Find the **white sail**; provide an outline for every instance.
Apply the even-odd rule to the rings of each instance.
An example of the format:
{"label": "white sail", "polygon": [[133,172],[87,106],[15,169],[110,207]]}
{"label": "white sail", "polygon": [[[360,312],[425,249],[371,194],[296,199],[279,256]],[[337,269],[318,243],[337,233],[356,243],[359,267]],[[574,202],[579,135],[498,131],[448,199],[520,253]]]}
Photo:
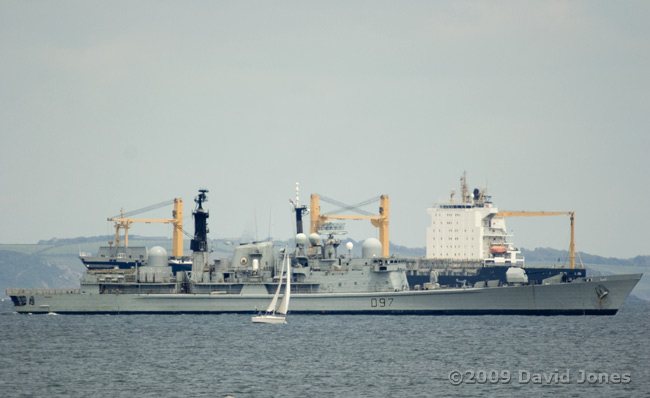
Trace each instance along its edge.
{"label": "white sail", "polygon": [[[280,305],[277,311],[278,314],[282,314],[286,315],[288,311],[289,304],[290,298],[291,282],[291,269],[290,260],[289,256],[286,256],[286,263],[287,267],[286,278],[285,291],[281,300]],[[284,269],[284,264],[283,267]]]}
{"label": "white sail", "polygon": [[285,292],[279,305],[279,307],[276,312],[276,306],[282,286],[283,274],[285,270],[285,263],[283,260],[282,269],[279,278],[278,286],[271,302],[265,314],[260,313],[252,318],[252,323],[281,324],[286,324],[286,315],[288,311],[291,287],[291,273],[290,258],[288,254],[285,254],[286,267],[285,286]]}
{"label": "white sail", "polygon": [[[266,311],[268,313],[275,312],[276,307],[280,292],[282,283],[282,276],[285,269],[285,264],[283,261],[282,267],[280,273],[280,277],[278,282],[278,286],[271,302]],[[288,255],[285,255],[286,258],[288,258]]]}

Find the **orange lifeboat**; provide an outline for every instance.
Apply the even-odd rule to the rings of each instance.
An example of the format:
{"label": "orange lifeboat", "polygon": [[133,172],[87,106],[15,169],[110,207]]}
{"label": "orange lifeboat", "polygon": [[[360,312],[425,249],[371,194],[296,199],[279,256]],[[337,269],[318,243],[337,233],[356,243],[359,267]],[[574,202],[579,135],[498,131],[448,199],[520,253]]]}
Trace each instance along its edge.
{"label": "orange lifeboat", "polygon": [[490,247],[490,252],[493,254],[502,254],[507,252],[507,248],[503,245],[496,245]]}

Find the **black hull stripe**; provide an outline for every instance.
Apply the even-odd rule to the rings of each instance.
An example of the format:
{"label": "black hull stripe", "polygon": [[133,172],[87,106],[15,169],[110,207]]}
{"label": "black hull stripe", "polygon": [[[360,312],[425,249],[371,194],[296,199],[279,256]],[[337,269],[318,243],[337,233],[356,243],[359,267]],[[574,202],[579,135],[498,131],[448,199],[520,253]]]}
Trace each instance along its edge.
{"label": "black hull stripe", "polygon": [[[617,313],[616,309],[598,310],[589,309],[585,310],[576,309],[572,310],[413,310],[391,311],[293,311],[289,313],[292,315],[306,314],[329,315],[422,315],[437,316],[456,315],[471,316],[494,315],[513,315],[536,316],[553,316],[562,315],[571,316],[594,315],[604,315],[611,316]],[[69,312],[57,312],[57,314],[66,315],[138,315],[142,314],[153,315],[206,314],[254,314],[250,311],[221,311],[217,312],[207,311],[180,311],[176,312],[170,311],[146,311],[120,312],[116,311],[98,312],[71,311]],[[21,313],[45,314],[48,312],[21,311]]]}

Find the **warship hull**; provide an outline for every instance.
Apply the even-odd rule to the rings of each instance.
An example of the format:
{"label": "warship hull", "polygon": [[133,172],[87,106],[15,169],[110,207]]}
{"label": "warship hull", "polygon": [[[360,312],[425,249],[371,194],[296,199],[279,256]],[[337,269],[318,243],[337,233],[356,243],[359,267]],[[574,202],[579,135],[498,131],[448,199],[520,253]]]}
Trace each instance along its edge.
{"label": "warship hull", "polygon": [[[272,242],[255,242],[234,247],[232,261],[210,260],[207,221],[209,214],[202,204],[207,200],[207,189],[199,189],[194,213],[195,233],[190,246],[192,251],[191,270],[174,272],[165,249],[158,246],[146,251],[146,262],[129,269],[88,269],[80,282],[80,289],[61,291],[30,289],[6,289],[17,313],[100,314],[127,314],[256,313],[268,306],[285,279],[291,302],[288,312],[298,314],[385,314],[408,315],[471,315],[486,314],[509,315],[612,315],[617,312],[640,278],[641,274],[570,278],[558,274],[539,282],[528,279],[525,270],[515,267],[507,269],[505,278],[477,280],[474,284],[458,286],[441,284],[436,272],[431,271],[421,287],[410,286],[406,273],[407,263],[402,259],[386,256],[380,241],[370,238],[363,243],[361,257],[357,258],[337,254],[336,249],[341,242],[329,231],[326,238],[314,233],[308,237],[301,232],[295,235],[295,250],[291,254],[286,246],[277,253]],[[296,231],[303,231],[300,213],[307,209],[296,202]],[[288,263],[286,271],[277,254],[282,254]]]}
{"label": "warship hull", "polygon": [[[340,293],[293,293],[290,312],[296,314],[370,314],[437,315],[615,315],[640,278],[641,274],[581,278],[568,283],[474,288],[456,288],[386,292]],[[239,294],[191,294],[183,293],[161,294],[115,294],[83,293],[76,291],[45,291],[37,289],[8,289],[7,293],[11,296],[17,313],[98,314],[186,314],[253,313],[267,306],[272,294],[258,294],[252,284],[249,293],[243,291]]]}

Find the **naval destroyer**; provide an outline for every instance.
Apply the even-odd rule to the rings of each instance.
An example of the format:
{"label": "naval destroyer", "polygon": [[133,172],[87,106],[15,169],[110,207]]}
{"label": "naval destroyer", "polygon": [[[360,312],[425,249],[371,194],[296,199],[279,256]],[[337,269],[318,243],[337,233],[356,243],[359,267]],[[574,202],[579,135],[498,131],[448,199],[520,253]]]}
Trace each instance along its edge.
{"label": "naval destroyer", "polygon": [[332,235],[322,236],[312,233],[308,236],[302,232],[302,207],[295,203],[297,233],[294,251],[276,250],[271,242],[254,242],[236,247],[231,261],[220,260],[210,261],[207,221],[210,213],[204,208],[208,191],[201,189],[195,200],[194,222],[195,231],[191,244],[192,255],[191,270],[173,273],[165,249],[156,246],[149,251],[147,262],[128,269],[117,268],[88,270],[81,280],[80,289],[6,289],[18,313],[100,314],[167,313],[253,313],[266,307],[282,279],[280,258],[289,255],[291,263],[291,306],[288,312],[320,314],[394,314],[455,315],[500,314],[543,315],[612,315],[616,313],[640,278],[641,274],[580,277],[568,280],[559,275],[544,279],[539,283],[529,280],[524,269],[515,266],[508,269],[505,283],[498,280],[484,280],[460,287],[442,286],[434,269],[430,273],[428,281],[411,289],[407,277],[407,264],[399,258],[383,256],[382,244],[374,239],[365,240],[360,258],[337,254],[337,247],[341,242]]}

